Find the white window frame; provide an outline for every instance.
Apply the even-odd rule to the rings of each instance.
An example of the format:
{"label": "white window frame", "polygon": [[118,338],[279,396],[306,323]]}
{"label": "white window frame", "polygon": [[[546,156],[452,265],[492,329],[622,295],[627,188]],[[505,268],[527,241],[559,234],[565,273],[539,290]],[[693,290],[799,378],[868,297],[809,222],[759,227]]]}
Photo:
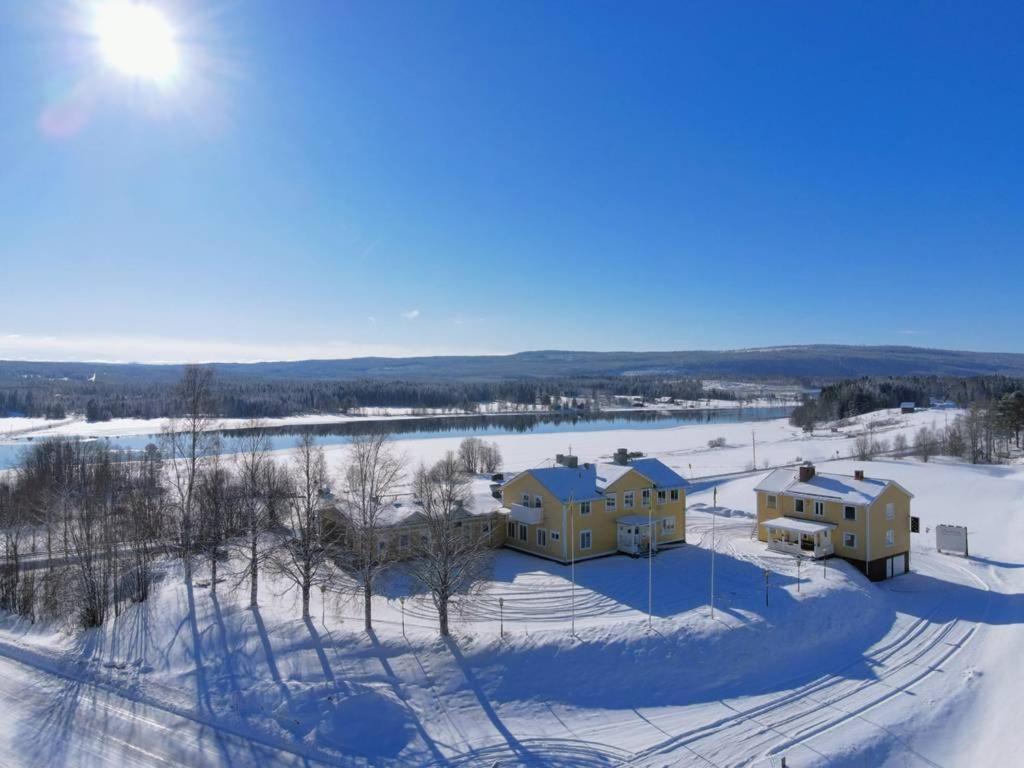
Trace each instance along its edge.
{"label": "white window frame", "polygon": [[549,532],[549,538],[551,542],[556,542],[560,540],[560,532],[556,530],[552,529]]}
{"label": "white window frame", "polygon": [[656,498],[658,504],[663,504],[667,502],[667,491],[663,490],[658,490]]}
{"label": "white window frame", "polygon": [[536,543],[538,547],[547,547],[547,529],[542,528],[538,527],[536,531]]}
{"label": "white window frame", "polygon": [[651,489],[645,488],[641,490],[641,505],[644,509],[651,505]]}
{"label": "white window frame", "polygon": [[776,510],[778,507],[777,499],[777,495],[768,494],[766,497],[766,509]]}
{"label": "white window frame", "polygon": [[623,510],[635,508],[635,490],[623,491]]}
{"label": "white window frame", "polygon": [[606,512],[615,512],[617,507],[617,493],[607,493],[604,495],[605,507]]}
{"label": "white window frame", "polygon": [[895,519],[895,502],[888,502],[886,505],[886,519],[891,520]]}
{"label": "white window frame", "polygon": [[[856,507],[852,505],[844,505],[844,520],[849,521],[857,521]],[[853,512],[852,517],[847,514],[851,511]]]}
{"label": "white window frame", "polygon": [[679,489],[670,489],[670,501],[678,501],[680,497],[679,494]]}
{"label": "white window frame", "polygon": [[534,508],[543,508],[543,500],[541,496],[535,494],[534,499]]}
{"label": "white window frame", "polygon": [[815,517],[825,517],[825,502],[821,501],[813,501],[813,513]]}
{"label": "white window frame", "polygon": [[[851,549],[855,549],[857,546],[857,534],[850,532],[843,532],[843,544],[844,548]],[[852,543],[848,543],[848,537],[852,539]]]}
{"label": "white window frame", "polygon": [[895,532],[893,528],[891,528],[886,530],[885,543],[885,547],[895,547]]}
{"label": "white window frame", "polygon": [[676,519],[673,517],[666,517],[661,520],[662,532],[668,534],[674,534],[676,530]]}
{"label": "white window frame", "polygon": [[525,491],[521,496],[521,506],[527,507],[531,507],[531,494]]}
{"label": "white window frame", "polygon": [[580,504],[580,516],[587,516],[591,514],[591,501],[581,501]]}
{"label": "white window frame", "polygon": [[804,513],[805,507],[804,499],[800,498],[796,498],[794,501],[794,511],[798,513]]}
{"label": "white window frame", "polygon": [[509,539],[514,539],[516,535],[516,522],[511,520],[507,524],[507,532],[506,534]]}
{"label": "white window frame", "polygon": [[[589,529],[580,530],[580,551],[589,551],[592,547],[592,531]],[[584,539],[587,543],[584,547]]]}
{"label": "white window frame", "polygon": [[519,525],[518,535],[518,540],[522,542],[528,542],[528,531],[527,524],[520,522]]}

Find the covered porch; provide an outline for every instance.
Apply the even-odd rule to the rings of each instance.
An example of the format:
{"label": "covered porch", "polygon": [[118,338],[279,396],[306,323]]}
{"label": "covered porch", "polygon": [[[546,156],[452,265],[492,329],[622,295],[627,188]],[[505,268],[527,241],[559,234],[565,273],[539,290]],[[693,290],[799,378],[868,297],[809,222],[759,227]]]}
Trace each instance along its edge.
{"label": "covered porch", "polygon": [[837,526],[831,523],[811,521],[788,517],[780,517],[760,523],[766,532],[768,549],[794,555],[804,555],[820,558],[834,555],[834,546],[832,540],[832,532]]}
{"label": "covered porch", "polygon": [[617,519],[617,550],[633,556],[647,556],[658,551],[656,519],[652,519],[645,515],[628,515]]}

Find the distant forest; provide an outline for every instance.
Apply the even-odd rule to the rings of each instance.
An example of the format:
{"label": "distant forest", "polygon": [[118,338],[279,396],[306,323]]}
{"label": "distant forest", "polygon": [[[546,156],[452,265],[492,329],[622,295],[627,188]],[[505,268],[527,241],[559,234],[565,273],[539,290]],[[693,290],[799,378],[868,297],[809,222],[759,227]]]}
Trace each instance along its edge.
{"label": "distant forest", "polygon": [[905,401],[927,406],[932,399],[953,402],[960,406],[996,403],[1016,392],[1024,391],[1024,378],[994,375],[970,377],[918,376],[875,378],[865,377],[837,382],[824,386],[816,398],[807,398],[791,414],[791,423],[808,429],[821,422],[842,419],[885,408],[895,408]]}
{"label": "distant forest", "polygon": [[[273,418],[312,413],[342,413],[358,407],[460,408],[471,412],[477,404],[498,401],[525,404],[548,403],[552,397],[605,398],[615,395],[693,399],[712,397],[732,400],[733,394],[704,388],[700,380],[659,377],[565,377],[517,379],[498,381],[401,381],[367,380],[341,381],[279,380],[248,377],[215,376],[212,395],[214,416],[234,418]],[[102,421],[114,418],[151,418],[181,416],[177,382],[129,380],[110,382],[36,376],[0,377],[0,416],[26,416],[59,419],[71,414],[85,414],[89,421]]]}

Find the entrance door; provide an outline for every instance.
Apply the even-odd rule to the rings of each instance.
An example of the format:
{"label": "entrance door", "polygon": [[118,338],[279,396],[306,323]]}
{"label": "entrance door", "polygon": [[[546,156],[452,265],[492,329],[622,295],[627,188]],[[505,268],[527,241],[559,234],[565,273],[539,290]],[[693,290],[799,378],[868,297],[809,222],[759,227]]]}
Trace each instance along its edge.
{"label": "entrance door", "polygon": [[625,552],[634,553],[635,551],[633,530],[632,526],[618,525],[618,549]]}
{"label": "entrance door", "polygon": [[886,559],[886,578],[892,578],[894,574],[894,557],[890,557]]}

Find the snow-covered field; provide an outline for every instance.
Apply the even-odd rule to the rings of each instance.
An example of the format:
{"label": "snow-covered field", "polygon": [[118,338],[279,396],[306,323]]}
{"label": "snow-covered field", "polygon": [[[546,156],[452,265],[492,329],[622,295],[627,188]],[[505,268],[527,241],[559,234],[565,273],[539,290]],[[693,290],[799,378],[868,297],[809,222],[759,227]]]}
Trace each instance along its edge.
{"label": "snow-covered field", "polygon": [[[261,764],[583,766],[753,765],[784,754],[790,766],[1013,765],[1024,746],[1024,733],[1016,724],[1024,699],[1024,545],[1024,466],[970,466],[943,460],[882,459],[867,463],[838,460],[827,469],[894,478],[914,493],[913,513],[921,517],[922,533],[913,535],[912,574],[872,585],[843,561],[797,566],[751,539],[756,473],[697,481],[689,496],[688,545],[650,560],[654,596],[648,618],[648,561],[614,557],[578,564],[574,588],[568,568],[509,551],[498,552],[486,589],[460,602],[451,643],[437,640],[434,610],[395,574],[375,602],[376,634],[362,633],[359,602],[340,590],[315,601],[313,622],[301,622],[293,595],[269,580],[263,584],[263,607],[254,613],[226,582],[215,600],[206,587],[187,591],[172,564],[149,602],[85,635],[5,619],[0,622],[0,694],[9,705],[0,724],[0,765],[238,765]],[[532,465],[569,446],[585,460],[609,455],[619,445],[647,451],[697,475],[744,469],[750,461],[750,426],[717,424],[660,430],[499,437],[510,470]],[[806,439],[783,422],[757,423],[758,464],[848,454],[852,436],[828,432]],[[971,532],[971,558],[937,555],[932,530],[940,522],[967,524]],[[400,442],[412,460],[430,459],[449,447],[445,438]],[[936,414],[903,416],[877,433],[911,432]],[[716,574],[716,616],[709,615],[711,551]],[[731,447],[709,450],[706,442],[721,434]],[[334,462],[343,460],[344,447],[330,448]]]}

